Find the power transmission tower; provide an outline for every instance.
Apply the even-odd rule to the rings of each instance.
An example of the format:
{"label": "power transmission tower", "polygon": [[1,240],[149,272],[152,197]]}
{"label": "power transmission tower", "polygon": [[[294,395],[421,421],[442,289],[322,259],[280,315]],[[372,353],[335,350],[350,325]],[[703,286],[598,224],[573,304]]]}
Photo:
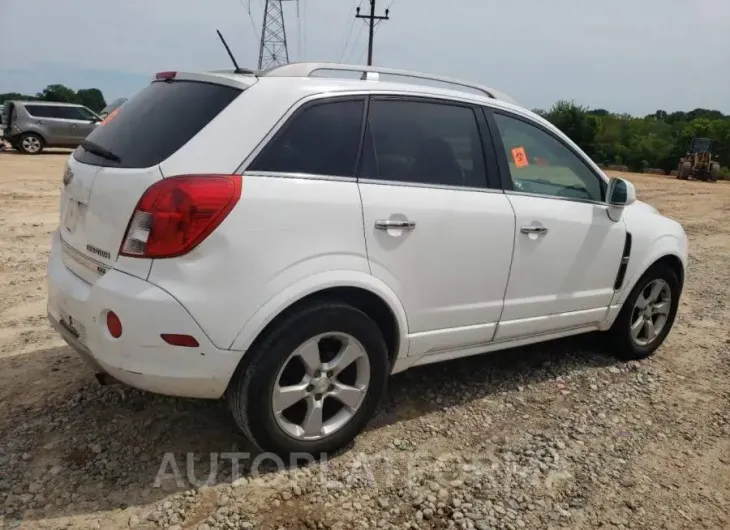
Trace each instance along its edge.
{"label": "power transmission tower", "polygon": [[385,9],[385,13],[384,16],[375,16],[375,8],[376,0],[370,0],[370,11],[369,15],[360,15],[360,7],[356,8],[356,18],[364,19],[368,19],[369,30],[368,47],[368,57],[367,64],[368,66],[372,65],[373,46],[374,30],[376,23],[379,23],[385,20],[389,20],[389,9]]}
{"label": "power transmission tower", "polygon": [[284,0],[266,0],[262,27],[258,65],[259,70],[290,63],[289,58],[285,25],[282,4]]}

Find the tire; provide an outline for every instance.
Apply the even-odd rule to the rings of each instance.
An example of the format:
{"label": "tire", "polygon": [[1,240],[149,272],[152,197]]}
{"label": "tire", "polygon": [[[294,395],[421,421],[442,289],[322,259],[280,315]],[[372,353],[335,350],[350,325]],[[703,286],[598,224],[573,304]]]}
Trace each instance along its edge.
{"label": "tire", "polygon": [[[659,264],[652,267],[641,277],[626,300],[617,318],[608,332],[611,338],[615,356],[622,360],[637,360],[649,358],[663,342],[673,326],[675,320],[681,294],[681,287],[676,273],[666,265]],[[631,329],[632,323],[638,322],[641,311],[636,308],[640,296],[651,292],[650,286],[661,285],[661,281],[668,287],[670,296],[669,304],[663,326],[660,331],[652,340],[645,342],[646,336],[636,338],[632,333]],[[653,323],[659,322],[658,317]],[[644,328],[639,333],[645,333]]]}
{"label": "tire", "polygon": [[40,154],[43,150],[45,143],[42,137],[34,133],[23,133],[20,137],[17,143],[17,147],[20,152],[26,154],[35,155]]}
{"label": "tire", "polygon": [[719,164],[713,162],[710,166],[709,179],[712,182],[717,182],[719,173]]}
{"label": "tire", "polygon": [[[227,392],[229,407],[238,427],[260,450],[271,452],[283,457],[292,453],[307,453],[317,459],[323,453],[329,454],[345,447],[360,433],[374,413],[386,389],[390,369],[387,348],[382,332],[374,321],[363,312],[347,304],[333,301],[324,301],[308,305],[288,316],[249,352],[250,360],[242,364],[234,375]],[[327,387],[327,382],[342,383],[341,376],[350,375],[353,366],[358,376],[369,373],[369,381],[354,412],[342,407],[350,417],[342,426],[329,426],[334,431],[317,439],[293,432],[298,418],[284,417],[284,413],[298,413],[302,419],[300,428],[305,425],[308,412],[314,403],[321,403],[324,408],[325,427],[332,418],[327,419],[328,406],[336,407],[342,403],[330,394],[332,386]],[[311,369],[307,372],[301,356],[295,356],[295,351],[307,344],[312,344],[321,335],[318,344],[328,343],[331,347],[338,341],[342,348],[342,337],[361,355],[337,376],[327,380],[325,363],[320,380],[311,377],[318,373]],[[274,412],[274,393],[285,376],[292,376],[288,385],[308,385],[304,391],[309,395],[282,409],[280,415]],[[337,357],[330,359],[319,353],[320,358],[333,364]],[[356,381],[347,381],[351,389],[362,384]]]}

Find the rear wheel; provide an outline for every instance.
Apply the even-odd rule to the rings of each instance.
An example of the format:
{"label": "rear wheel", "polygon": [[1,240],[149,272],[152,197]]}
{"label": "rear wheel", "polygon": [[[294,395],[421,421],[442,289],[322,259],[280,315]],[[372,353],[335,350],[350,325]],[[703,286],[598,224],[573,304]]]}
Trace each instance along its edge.
{"label": "rear wheel", "polygon": [[681,290],[680,283],[674,271],[667,266],[659,264],[649,269],[638,282],[626,300],[617,318],[609,332],[611,336],[617,357],[624,360],[634,360],[648,358],[662,344],[672,327],[676,317]]}
{"label": "rear wheel", "polygon": [[299,452],[317,456],[339,450],[351,442],[364,427],[373,414],[386,388],[389,366],[386,343],[380,330],[372,319],[356,308],[340,302],[319,302],[297,311],[285,319],[250,352],[251,359],[236,372],[228,390],[229,405],[237,425],[259,449],[283,455]]}
{"label": "rear wheel", "polygon": [[17,147],[20,152],[33,155],[41,153],[44,146],[44,139],[35,133],[26,133],[21,135],[17,143]]}

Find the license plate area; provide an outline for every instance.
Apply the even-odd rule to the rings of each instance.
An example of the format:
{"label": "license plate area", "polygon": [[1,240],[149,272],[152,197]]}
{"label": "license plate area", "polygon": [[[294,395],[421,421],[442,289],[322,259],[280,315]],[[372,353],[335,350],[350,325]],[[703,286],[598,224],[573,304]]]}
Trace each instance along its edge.
{"label": "license plate area", "polygon": [[64,217],[64,226],[68,232],[73,233],[76,229],[79,219],[83,205],[79,202],[73,199],[69,199]]}
{"label": "license plate area", "polygon": [[61,310],[60,313],[60,324],[80,342],[85,345],[86,337],[86,332],[84,324],[75,319],[65,311]]}

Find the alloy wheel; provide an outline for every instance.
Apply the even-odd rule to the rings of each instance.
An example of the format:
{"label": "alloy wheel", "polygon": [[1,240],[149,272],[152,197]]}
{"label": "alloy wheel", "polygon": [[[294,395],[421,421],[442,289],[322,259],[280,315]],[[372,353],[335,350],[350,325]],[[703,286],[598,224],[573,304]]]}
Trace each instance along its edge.
{"label": "alloy wheel", "polygon": [[670,285],[664,279],[656,279],[646,285],[639,295],[633,308],[630,323],[630,329],[631,335],[636,344],[643,347],[649,345],[660,335],[668,321],[672,302],[672,295]]}
{"label": "alloy wheel", "polygon": [[22,139],[21,145],[24,151],[32,154],[36,153],[41,150],[41,145],[40,141],[37,137],[33,136],[27,136]]}
{"label": "alloy wheel", "polygon": [[360,408],[367,393],[370,382],[370,362],[364,347],[358,340],[347,334],[338,332],[318,335],[301,344],[286,360],[276,378],[272,398],[272,406],[277,425],[290,436],[299,440],[316,441],[331,435],[346,425]]}

